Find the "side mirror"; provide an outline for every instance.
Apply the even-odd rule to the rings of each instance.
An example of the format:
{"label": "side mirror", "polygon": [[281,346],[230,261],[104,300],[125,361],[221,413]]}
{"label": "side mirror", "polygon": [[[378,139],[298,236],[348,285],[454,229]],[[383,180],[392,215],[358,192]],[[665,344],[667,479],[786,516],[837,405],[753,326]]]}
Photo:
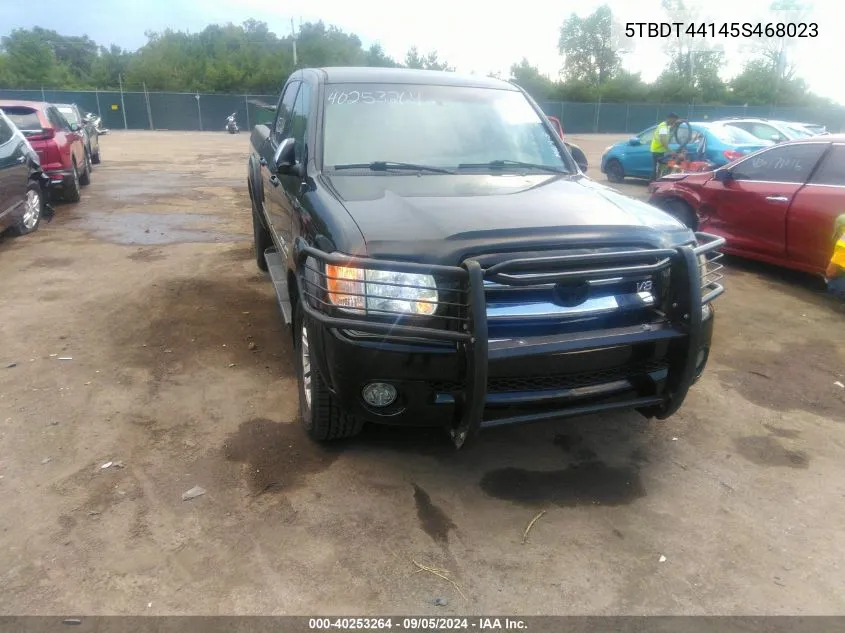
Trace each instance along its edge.
{"label": "side mirror", "polygon": [[72,132],[76,132],[80,131],[80,126],[76,123],[71,123],[70,125],[70,129]]}
{"label": "side mirror", "polygon": [[778,143],[782,141],[781,136],[776,134],[771,136],[771,140],[775,143]]}
{"label": "side mirror", "polygon": [[714,179],[720,182],[724,183],[730,180],[732,177],[731,170],[722,168],[724,169],[717,169],[714,174]]}
{"label": "side mirror", "polygon": [[280,174],[291,174],[295,164],[295,147],[296,141],[292,138],[285,138],[280,144],[276,150],[273,159],[276,172]]}
{"label": "side mirror", "polygon": [[639,137],[635,136],[629,139],[628,144],[632,146],[637,146],[641,145],[641,143]]}

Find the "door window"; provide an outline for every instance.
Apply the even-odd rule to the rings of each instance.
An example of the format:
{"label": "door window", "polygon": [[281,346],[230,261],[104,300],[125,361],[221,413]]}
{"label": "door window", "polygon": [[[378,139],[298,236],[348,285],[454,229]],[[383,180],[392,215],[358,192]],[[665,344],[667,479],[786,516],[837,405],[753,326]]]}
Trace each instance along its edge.
{"label": "door window", "polygon": [[812,178],[810,183],[817,184],[845,186],[845,145],[834,145]]}
{"label": "door window", "polygon": [[10,125],[6,121],[1,115],[0,118],[0,145],[3,145],[9,142],[14,136],[14,132]]}
{"label": "door window", "polygon": [[819,143],[807,143],[777,147],[757,154],[737,164],[731,171],[734,179],[739,180],[794,183],[804,183],[827,145]]}
{"label": "door window", "polygon": [[296,80],[289,83],[286,87],[280,99],[277,111],[277,117],[274,125],[273,134],[277,143],[279,143],[285,138],[287,129],[289,129],[289,125],[300,81]]}
{"label": "door window", "polygon": [[787,137],[780,132],[775,128],[766,124],[754,123],[752,126],[751,133],[758,138],[766,140],[772,140],[776,142],[781,142],[787,140]]}
{"label": "door window", "polygon": [[656,128],[652,127],[639,135],[640,145],[650,145],[652,140],[655,129]]}
{"label": "door window", "polygon": [[311,87],[308,83],[303,83],[299,91],[293,110],[291,130],[290,136],[294,138],[296,142],[295,149],[295,160],[298,162],[305,162],[307,155],[307,136],[308,122],[311,104]]}

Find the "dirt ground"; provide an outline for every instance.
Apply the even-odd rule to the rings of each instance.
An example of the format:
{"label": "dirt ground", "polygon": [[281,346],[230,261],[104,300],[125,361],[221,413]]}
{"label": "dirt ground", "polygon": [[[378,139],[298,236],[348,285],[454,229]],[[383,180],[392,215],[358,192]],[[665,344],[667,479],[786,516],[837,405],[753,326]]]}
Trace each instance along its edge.
{"label": "dirt ground", "polygon": [[[59,205],[54,220],[30,236],[0,242],[0,613],[9,614],[845,614],[845,475],[845,388],[845,342],[841,336],[845,312],[822,296],[818,280],[732,259],[726,277],[727,293],[718,300],[715,343],[707,373],[672,420],[649,422],[630,412],[486,431],[474,449],[456,453],[440,432],[372,428],[356,440],[327,450],[308,441],[298,425],[290,337],[281,322],[270,282],[255,267],[252,252],[245,161],[249,135],[117,132],[102,139],[103,159],[78,205]],[[576,137],[595,166],[609,137]],[[451,571],[455,585],[416,567],[414,562]],[[206,495],[184,502],[181,495],[197,485]],[[625,184],[624,191],[643,196],[644,185]],[[543,509],[525,542],[525,525]]]}

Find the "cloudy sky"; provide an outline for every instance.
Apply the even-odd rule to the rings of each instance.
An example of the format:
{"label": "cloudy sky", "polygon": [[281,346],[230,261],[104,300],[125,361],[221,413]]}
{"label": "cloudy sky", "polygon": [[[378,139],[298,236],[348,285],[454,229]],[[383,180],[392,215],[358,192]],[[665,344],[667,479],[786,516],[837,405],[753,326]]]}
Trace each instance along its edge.
{"label": "cloudy sky", "polygon": [[[0,0],[0,29],[40,25],[67,34],[86,34],[100,43],[115,43],[132,50],[146,43],[144,31],[169,28],[198,31],[209,23],[242,22],[250,17],[264,21],[278,34],[290,33],[290,20],[315,21],[319,19],[359,35],[366,45],[378,41],[390,55],[400,60],[412,44],[424,51],[435,49],[461,72],[507,72],[511,64],[525,57],[551,77],[557,74],[562,62],[556,50],[560,25],[572,11],[584,16],[605,2],[601,0],[525,0],[497,5],[486,0],[429,0],[411,3],[392,0],[310,0],[293,9],[294,3],[263,0],[240,0],[236,3],[217,0],[74,0],[72,11],[33,11],[25,3]],[[838,73],[831,79],[833,65],[845,56],[845,39],[838,30],[842,23],[840,0],[804,0],[813,4],[807,19],[818,22],[818,38],[797,41],[789,53],[813,91],[845,104],[845,84]],[[718,22],[754,22],[774,19],[766,10],[772,0],[709,0],[696,19]],[[666,63],[660,40],[638,39],[625,57],[625,67],[641,74],[646,81],[654,80]],[[608,0],[616,18],[622,21],[665,21],[659,0]],[[737,72],[748,52],[747,41],[720,39],[729,59],[723,73],[726,79]],[[686,4],[704,7],[704,3],[693,1]]]}

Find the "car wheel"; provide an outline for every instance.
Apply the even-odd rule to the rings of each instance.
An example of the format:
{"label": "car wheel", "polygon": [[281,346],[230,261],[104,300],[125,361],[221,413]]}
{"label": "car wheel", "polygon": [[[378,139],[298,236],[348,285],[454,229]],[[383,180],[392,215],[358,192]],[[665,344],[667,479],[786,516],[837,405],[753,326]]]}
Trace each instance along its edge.
{"label": "car wheel", "polygon": [[24,206],[24,212],[18,222],[9,229],[10,234],[19,236],[34,232],[39,226],[45,206],[45,201],[43,193],[40,186],[36,183],[30,183],[25,195]]}
{"label": "car wheel", "polygon": [[72,164],[72,174],[69,180],[65,182],[65,189],[63,193],[64,199],[69,202],[79,202],[81,198],[80,184],[80,180],[77,167],[75,161]]}
{"label": "car wheel", "polygon": [[363,420],[342,410],[334,396],[330,392],[312,361],[312,351],[307,318],[298,303],[294,308],[294,348],[300,407],[300,418],[306,432],[311,439],[321,442],[351,437],[359,434],[363,426]]}
{"label": "car wheel", "polygon": [[605,171],[608,181],[615,183],[620,183],[624,181],[625,176],[624,169],[620,161],[616,159],[612,159],[605,165]]}
{"label": "car wheel", "polygon": [[90,158],[87,152],[85,156],[83,173],[79,177],[79,182],[82,186],[86,186],[90,184],[91,180],[91,167]]}
{"label": "car wheel", "polygon": [[696,212],[689,204],[682,200],[675,198],[671,198],[663,201],[660,205],[664,210],[681,221],[684,225],[693,230],[698,230],[698,218]]}
{"label": "car wheel", "polygon": [[256,262],[259,269],[266,272],[268,270],[268,266],[265,255],[265,251],[269,248],[273,246],[272,238],[269,232],[263,224],[255,207],[255,203],[253,201],[252,217],[254,240],[254,247]]}
{"label": "car wheel", "polygon": [[100,164],[101,162],[100,147],[99,149],[99,145],[96,151],[97,152],[92,153],[91,158],[93,164]]}

